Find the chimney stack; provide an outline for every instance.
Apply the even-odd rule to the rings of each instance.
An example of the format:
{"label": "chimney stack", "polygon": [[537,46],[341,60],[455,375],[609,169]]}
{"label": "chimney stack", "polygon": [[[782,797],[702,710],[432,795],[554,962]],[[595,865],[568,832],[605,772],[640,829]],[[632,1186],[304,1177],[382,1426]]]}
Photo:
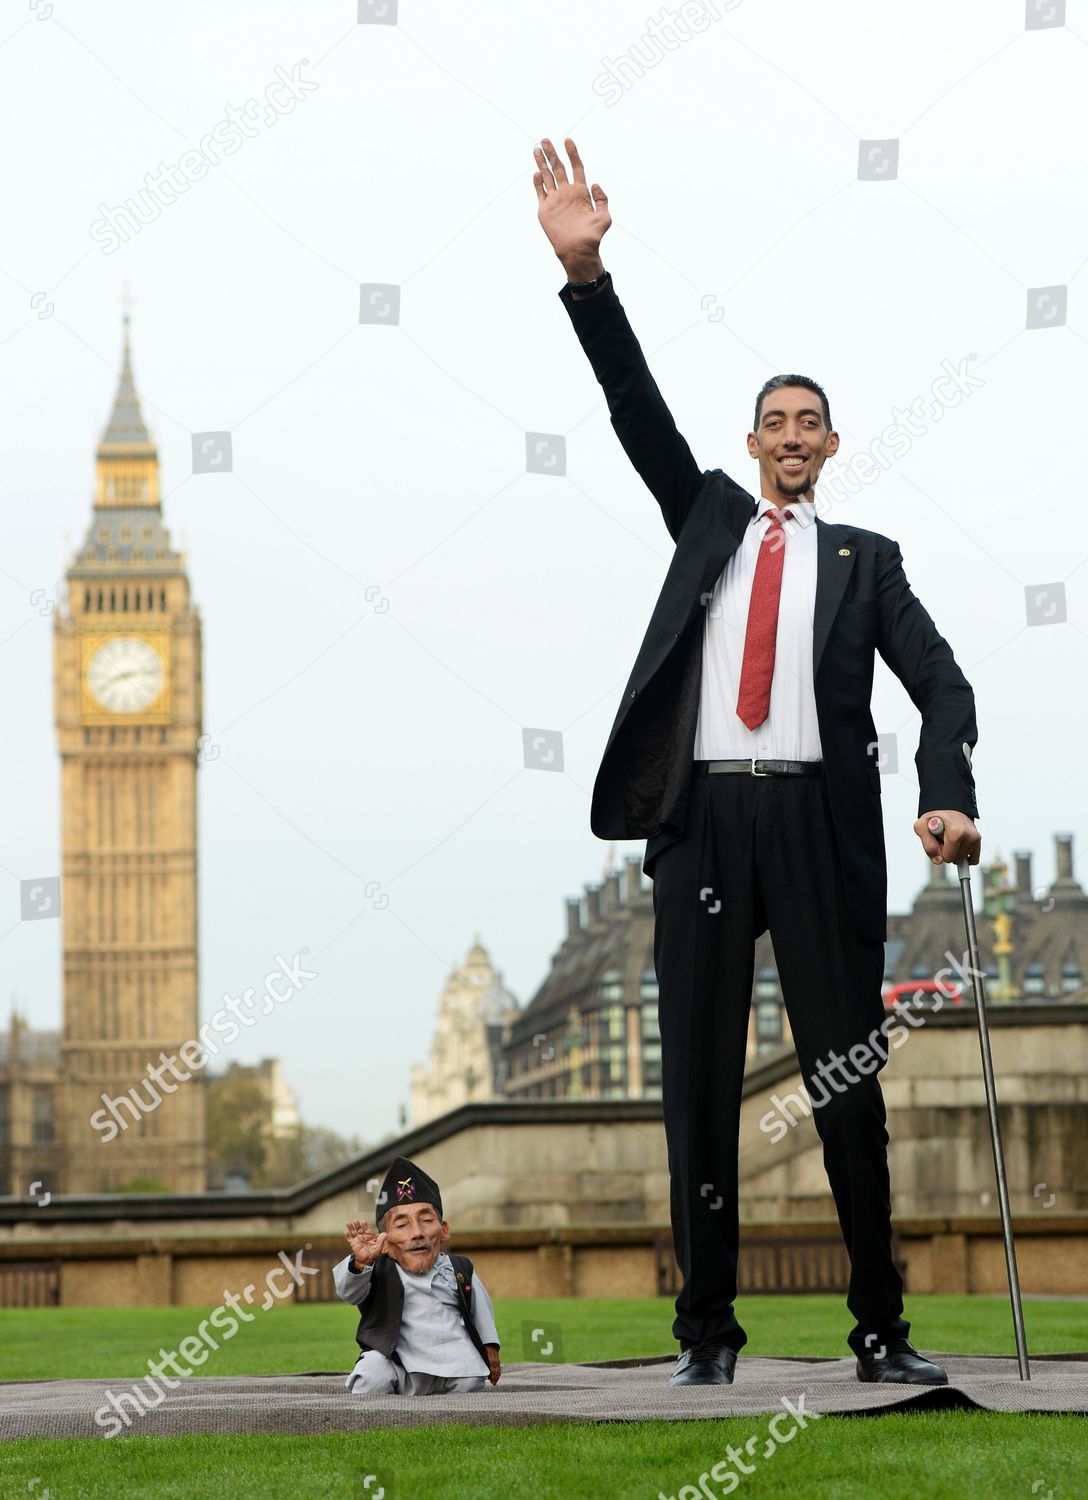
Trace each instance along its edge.
{"label": "chimney stack", "polygon": [[643,855],[633,854],[625,857],[626,874],[625,897],[626,902],[630,903],[641,894],[642,886],[642,869]]}
{"label": "chimney stack", "polygon": [[586,926],[590,927],[601,918],[601,887],[588,885],[584,886],[586,905]]}
{"label": "chimney stack", "polygon": [[1031,871],[1032,855],[1030,850],[1015,850],[1014,854],[1015,864],[1015,881],[1017,897],[1025,903],[1031,902],[1033,896],[1033,892]]}
{"label": "chimney stack", "polygon": [[600,910],[602,916],[610,915],[618,909],[621,900],[620,885],[620,871],[613,871],[606,876],[601,891]]}
{"label": "chimney stack", "polygon": [[936,865],[931,863],[928,868],[928,877],[927,882],[915,899],[914,908],[930,909],[935,903],[941,905],[961,902],[958,883],[949,878],[948,867],[944,864]]}
{"label": "chimney stack", "polygon": [[1050,888],[1048,895],[1055,904],[1088,906],[1088,898],[1073,874],[1073,835],[1068,833],[1054,835],[1056,874],[1055,879]]}
{"label": "chimney stack", "polygon": [[581,929],[581,897],[576,898],[566,898],[567,920],[567,938],[571,937]]}

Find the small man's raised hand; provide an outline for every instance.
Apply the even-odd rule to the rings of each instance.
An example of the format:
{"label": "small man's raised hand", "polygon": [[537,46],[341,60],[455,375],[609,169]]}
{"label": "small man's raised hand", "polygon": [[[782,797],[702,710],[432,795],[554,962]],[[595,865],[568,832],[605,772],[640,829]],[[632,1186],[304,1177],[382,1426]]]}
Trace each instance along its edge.
{"label": "small man's raised hand", "polygon": [[386,1232],[376,1233],[366,1221],[353,1220],[346,1223],[345,1238],[349,1244],[355,1264],[361,1268],[372,1265],[381,1254],[388,1254]]}

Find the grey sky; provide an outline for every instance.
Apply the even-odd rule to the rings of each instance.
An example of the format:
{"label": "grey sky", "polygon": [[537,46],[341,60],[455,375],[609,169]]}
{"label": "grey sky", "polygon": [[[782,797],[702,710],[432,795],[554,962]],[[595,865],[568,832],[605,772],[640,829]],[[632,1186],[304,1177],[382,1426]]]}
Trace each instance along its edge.
{"label": "grey sky", "polygon": [[[778,370],[809,372],[827,386],[844,468],[916,400],[930,413],[900,456],[823,513],[895,536],[912,580],[976,689],[981,735],[975,759],[985,856],[1033,846],[1038,881],[1050,879],[1052,831],[1085,832],[1081,751],[1088,586],[1083,405],[1088,357],[1084,140],[1088,18],[1025,30],[1024,2],[900,7],[706,3],[706,26],[621,89],[599,81],[633,47],[648,59],[656,5],[402,5],[395,25],[357,25],[354,4],[102,5],[39,4],[0,10],[6,228],[0,259],[0,360],[7,547],[0,563],[0,656],[6,696],[3,982],[38,1027],[60,1024],[60,924],[18,921],[18,879],[58,871],[59,771],[52,717],[52,624],[37,589],[52,597],[90,518],[94,448],[117,382],[122,278],[131,280],[135,376],[162,461],[165,521],[185,550],[204,626],[205,728],[217,753],[199,771],[202,1015],[305,945],[321,977],[237,1042],[231,1056],[281,1055],[307,1121],[372,1136],[394,1125],[412,1061],[425,1057],[441,983],[478,933],[523,1003],[538,986],[563,935],[563,898],[599,876],[608,851],[588,830],[589,789],[668,561],[671,544],[654,502],[627,463],[557,293],[565,278],[536,221],[532,143],[572,133],[615,218],[602,253],[658,381],[699,463],[758,484],[745,444],[756,388]],[[316,85],[193,181],[113,254],[90,228],[252,99],[291,73]],[[899,770],[883,787],[892,910],[904,908],[927,874],[915,836],[917,714],[880,663],[873,709],[879,731],[897,734]],[[231,430],[233,473],[192,475],[192,433]],[[565,435],[567,476],[526,475],[525,432]],[[563,731],[564,774],[524,769],[524,726]],[[359,325],[361,282],[399,286],[398,326]],[[859,181],[859,141],[899,141],[896,178]],[[1067,620],[1029,627],[1026,591],[1065,582]],[[950,366],[984,383],[941,403],[932,388]],[[1068,285],[1040,306],[1045,326],[1025,329],[1030,290]]]}

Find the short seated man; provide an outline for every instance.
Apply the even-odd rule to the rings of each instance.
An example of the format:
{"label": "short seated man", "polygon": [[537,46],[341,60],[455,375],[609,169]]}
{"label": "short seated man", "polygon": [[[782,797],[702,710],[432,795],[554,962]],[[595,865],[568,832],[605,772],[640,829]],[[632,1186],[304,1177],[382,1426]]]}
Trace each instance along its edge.
{"label": "short seated man", "polygon": [[451,1236],[448,1223],[443,1219],[439,1185],[407,1158],[397,1157],[389,1169],[377,1201],[382,1210],[373,1231],[366,1222],[349,1221],[344,1232],[352,1253],[332,1269],[339,1298],[361,1308],[356,1340],[362,1352],[345,1382],[349,1391],[358,1396],[389,1393],[419,1395],[480,1390],[500,1378],[499,1342],[490,1297],[467,1256],[449,1254],[442,1248]]}

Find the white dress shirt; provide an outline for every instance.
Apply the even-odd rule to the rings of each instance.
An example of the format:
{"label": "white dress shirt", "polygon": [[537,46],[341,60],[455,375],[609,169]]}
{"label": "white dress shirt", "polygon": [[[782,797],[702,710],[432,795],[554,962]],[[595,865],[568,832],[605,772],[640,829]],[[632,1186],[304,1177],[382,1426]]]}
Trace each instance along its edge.
{"label": "white dress shirt", "polygon": [[812,502],[789,501],[779,508],[792,510],[792,517],[782,522],[785,538],[774,668],[768,716],[751,731],[736,714],[750,598],[759,548],[771,524],[762,518],[773,504],[763,496],[742,540],[716,582],[705,618],[700,703],[693,755],[695,759],[769,758],[812,761],[822,759],[813,684],[813,622],[817,574],[817,529]]}
{"label": "white dress shirt", "polygon": [[[440,1376],[464,1376],[489,1375],[489,1367],[470,1339],[462,1314],[455,1272],[450,1256],[443,1250],[431,1270],[418,1274],[408,1272],[394,1260],[404,1291],[404,1303],[396,1353],[405,1370]],[[337,1291],[342,1299],[358,1306],[369,1292],[372,1266],[357,1273],[352,1271],[350,1254],[332,1270]],[[473,1318],[483,1343],[499,1343],[490,1296],[477,1273],[473,1274]]]}

